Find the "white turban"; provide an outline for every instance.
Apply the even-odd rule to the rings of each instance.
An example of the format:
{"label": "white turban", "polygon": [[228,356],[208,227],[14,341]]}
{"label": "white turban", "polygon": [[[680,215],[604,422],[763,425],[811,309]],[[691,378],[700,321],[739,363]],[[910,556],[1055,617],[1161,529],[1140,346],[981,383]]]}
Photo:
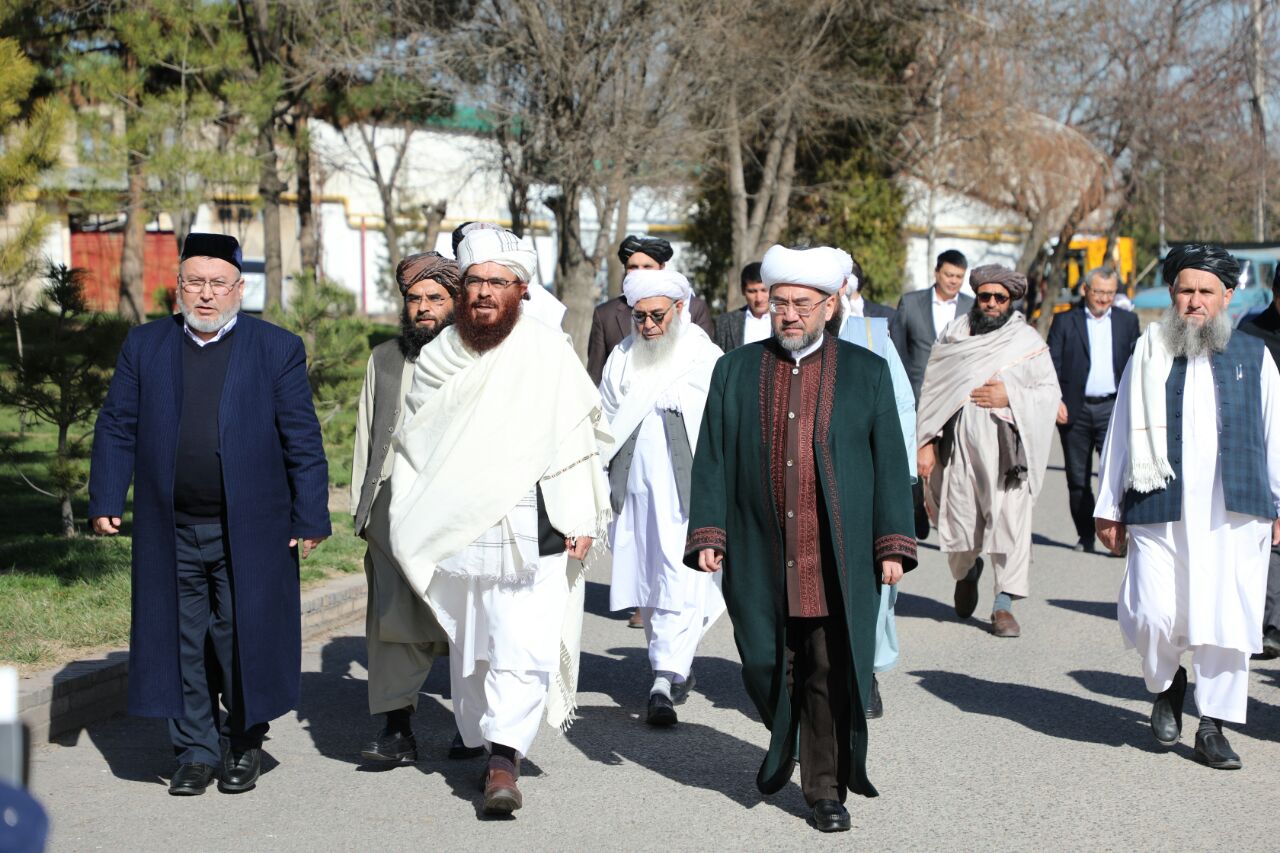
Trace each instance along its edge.
{"label": "white turban", "polygon": [[847,252],[831,247],[819,247],[801,250],[790,249],[776,244],[765,253],[762,263],[761,274],[763,283],[770,288],[778,284],[791,284],[807,286],[831,295],[838,291],[852,271],[852,261]]}
{"label": "white turban", "polygon": [[623,281],[623,293],[628,305],[633,306],[640,300],[660,296],[668,297],[674,301],[688,303],[691,293],[691,286],[685,276],[673,270],[640,269],[629,272]]}
{"label": "white turban", "polygon": [[469,267],[488,262],[496,263],[506,267],[523,282],[531,282],[535,276],[537,257],[531,242],[518,237],[510,231],[486,228],[472,230],[467,233],[457,249],[457,259],[461,274],[465,276]]}

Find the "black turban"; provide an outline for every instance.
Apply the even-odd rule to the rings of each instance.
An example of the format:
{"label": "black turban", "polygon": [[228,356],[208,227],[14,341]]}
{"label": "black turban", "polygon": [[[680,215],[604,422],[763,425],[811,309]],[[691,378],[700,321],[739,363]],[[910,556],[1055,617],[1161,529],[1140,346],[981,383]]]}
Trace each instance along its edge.
{"label": "black turban", "polygon": [[209,257],[222,260],[233,265],[239,270],[243,269],[241,246],[235,238],[229,235],[210,233],[193,233],[188,234],[184,241],[180,260],[184,261],[194,257]]}
{"label": "black turban", "polygon": [[1219,246],[1207,244],[1184,244],[1171,248],[1164,262],[1162,272],[1166,285],[1172,287],[1181,271],[1187,269],[1203,270],[1211,273],[1220,279],[1226,289],[1233,289],[1238,286],[1241,269],[1239,262],[1226,250]]}
{"label": "black turban", "polygon": [[645,254],[660,264],[666,264],[673,256],[674,252],[669,241],[660,238],[632,235],[628,235],[621,243],[618,250],[618,256],[624,267],[632,255],[638,252]]}

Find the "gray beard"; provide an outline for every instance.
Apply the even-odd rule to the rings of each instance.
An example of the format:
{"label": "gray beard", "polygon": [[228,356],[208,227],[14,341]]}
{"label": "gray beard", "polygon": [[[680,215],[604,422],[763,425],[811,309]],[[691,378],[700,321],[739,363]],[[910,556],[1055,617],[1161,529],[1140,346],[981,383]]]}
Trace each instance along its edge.
{"label": "gray beard", "polygon": [[1230,319],[1225,311],[1221,311],[1213,318],[1200,325],[1190,323],[1171,305],[1165,310],[1161,323],[1161,338],[1173,357],[1193,358],[1213,352],[1223,352],[1226,348],[1232,333]]}
{"label": "gray beard", "polygon": [[633,319],[632,323],[633,349],[633,356],[637,369],[651,369],[663,366],[672,359],[680,337],[683,332],[684,316],[678,313],[672,320],[671,324],[664,334],[653,340],[646,339],[636,327]]}
{"label": "gray beard", "polygon": [[217,332],[228,324],[240,312],[240,305],[238,304],[219,314],[214,319],[204,320],[195,315],[193,311],[179,298],[178,306],[185,321],[190,328],[196,331],[208,334]]}
{"label": "gray beard", "polygon": [[824,329],[821,326],[818,330],[811,332],[807,331],[798,338],[791,338],[785,337],[775,330],[774,335],[775,339],[782,348],[789,352],[797,352],[805,349],[813,344],[823,333]]}

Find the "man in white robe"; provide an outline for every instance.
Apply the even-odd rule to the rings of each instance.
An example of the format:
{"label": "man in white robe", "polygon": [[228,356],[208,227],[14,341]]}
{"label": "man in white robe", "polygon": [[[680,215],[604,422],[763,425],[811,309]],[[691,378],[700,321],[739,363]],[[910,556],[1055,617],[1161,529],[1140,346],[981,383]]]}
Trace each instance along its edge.
{"label": "man in white robe", "polygon": [[692,688],[691,668],[699,641],[725,608],[718,576],[689,570],[682,564],[687,530],[691,468],[713,367],[723,352],[685,315],[691,292],[684,275],[665,270],[632,270],[623,282],[623,294],[632,311],[632,333],[615,348],[605,365],[600,391],[615,442],[605,453],[615,517],[611,535],[613,558],[610,610],[636,609],[642,620],[655,679],[649,693],[646,721],[653,726],[670,726],[679,721],[674,707]]}
{"label": "man in white robe", "polygon": [[610,519],[608,488],[600,461],[599,443],[610,441],[597,394],[566,336],[544,323],[522,317],[521,306],[536,259],[513,234],[495,229],[467,233],[457,252],[464,290],[454,323],[422,350],[416,363],[403,425],[396,434],[391,482],[390,537],[393,553],[410,586],[428,603],[448,638],[452,696],[458,731],[467,747],[485,746],[490,752],[484,791],[485,813],[508,814],[523,804],[517,783],[520,758],[527,754],[544,714],[551,727],[567,726],[574,712],[584,587],[582,559]]}
{"label": "man in white robe", "polygon": [[1101,542],[1113,552],[1129,554],[1118,603],[1118,620],[1127,646],[1140,652],[1147,689],[1157,694],[1150,719],[1154,736],[1165,747],[1178,743],[1187,675],[1179,660],[1189,649],[1195,674],[1195,701],[1201,718],[1195,739],[1195,757],[1215,769],[1238,769],[1242,763],[1222,732],[1222,721],[1243,724],[1247,716],[1249,655],[1260,652],[1270,546],[1280,542],[1280,427],[1280,376],[1263,342],[1246,334],[1234,334],[1226,310],[1239,277],[1239,264],[1224,250],[1216,246],[1186,245],[1171,250],[1162,271],[1173,300],[1162,321],[1147,328],[1120,383],[1102,458],[1095,522]]}
{"label": "man in white robe", "polygon": [[968,618],[976,609],[983,551],[991,557],[995,586],[990,631],[995,637],[1019,637],[1020,627],[1012,612],[1012,601],[1029,595],[1032,509],[1043,482],[1061,392],[1046,343],[1012,306],[1026,291],[1026,277],[1000,265],[985,265],[974,268],[969,279],[977,297],[970,312],[951,321],[933,348],[925,373],[918,415],[918,473],[926,479],[926,501],[939,529],[940,543],[956,583],[953,605],[959,618]]}

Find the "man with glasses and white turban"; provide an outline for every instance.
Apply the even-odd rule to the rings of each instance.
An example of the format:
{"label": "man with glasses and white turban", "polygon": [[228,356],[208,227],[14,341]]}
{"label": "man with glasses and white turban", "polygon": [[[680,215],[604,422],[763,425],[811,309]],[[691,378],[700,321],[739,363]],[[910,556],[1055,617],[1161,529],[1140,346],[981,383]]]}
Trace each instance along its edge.
{"label": "man with glasses and white turban", "polygon": [[686,313],[691,291],[685,276],[670,270],[634,270],[626,276],[622,290],[632,313],[632,333],[617,346],[606,363],[600,390],[615,442],[605,453],[615,519],[611,534],[613,557],[610,610],[636,609],[642,620],[655,679],[649,693],[646,721],[653,726],[669,726],[678,722],[674,705],[686,696],[693,683],[691,667],[700,639],[725,609],[717,578],[688,570],[683,564],[692,463],[712,371],[721,351],[700,327],[690,322]]}
{"label": "man with glasses and white turban", "polygon": [[852,821],[843,803],[849,791],[869,797],[877,794],[866,773],[867,731],[865,713],[872,681],[877,617],[883,585],[895,584],[916,562],[910,477],[889,367],[882,358],[823,332],[847,275],[845,253],[829,247],[796,250],[774,245],[763,258],[761,276],[770,291],[773,337],[726,353],[714,367],[694,463],[686,565],[707,572],[723,572],[723,592],[734,627],[746,689],[771,733],[769,750],[757,776],[757,787],[770,795],[790,781],[799,749],[802,789],[816,828],[825,832],[848,830]]}
{"label": "man with glasses and white turban", "polygon": [[1047,344],[1012,305],[1026,294],[1026,277],[998,264],[974,267],[969,280],[977,296],[971,310],[949,323],[930,353],[919,403],[917,434],[919,475],[926,480],[926,498],[955,582],[954,607],[961,620],[973,615],[978,599],[978,579],[983,569],[982,552],[991,556],[995,588],[990,632],[997,637],[1019,637],[1021,628],[1011,612],[1012,600],[1028,596],[1032,510],[1044,478],[1061,393]]}
{"label": "man with glasses and white turban", "polygon": [[395,435],[389,512],[391,552],[410,586],[427,602],[448,638],[453,712],[465,747],[486,747],[490,753],[484,781],[484,813],[505,815],[522,806],[518,761],[528,753],[544,714],[552,727],[567,726],[574,712],[585,581],[582,560],[611,517],[607,487],[598,446],[610,440],[598,396],[566,336],[546,323],[524,317],[521,309],[537,257],[513,233],[481,228],[466,234],[457,251],[463,291],[454,322],[419,352],[401,426]]}

